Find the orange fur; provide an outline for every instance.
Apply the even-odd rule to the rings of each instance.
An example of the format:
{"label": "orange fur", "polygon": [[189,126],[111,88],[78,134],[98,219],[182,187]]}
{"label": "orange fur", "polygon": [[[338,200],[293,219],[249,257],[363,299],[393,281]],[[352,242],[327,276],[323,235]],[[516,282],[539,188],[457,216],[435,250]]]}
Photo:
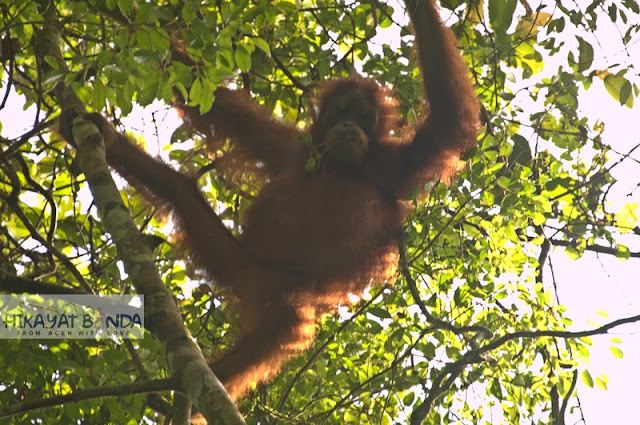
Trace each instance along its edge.
{"label": "orange fur", "polygon": [[[416,45],[431,114],[416,127],[407,140],[397,140],[403,134],[389,134],[397,125],[395,102],[388,91],[372,80],[357,76],[328,82],[318,100],[318,112],[311,130],[312,152],[299,139],[300,134],[294,125],[273,121],[271,113],[252,102],[246,94],[224,88],[217,89],[211,111],[201,116],[197,108],[177,105],[186,123],[206,136],[213,150],[230,140],[235,148],[223,162],[226,173],[243,173],[250,169],[264,174],[266,183],[248,210],[239,236],[232,235],[202,196],[193,180],[146,155],[122,135],[114,135],[113,127],[102,117],[92,116],[105,134],[109,134],[108,162],[162,202],[172,205],[194,259],[218,284],[229,289],[237,301],[241,330],[237,344],[220,358],[210,360],[211,367],[234,398],[244,397],[252,384],[268,381],[291,355],[307,348],[313,338],[316,318],[374,282],[379,284],[392,276],[397,259],[397,249],[406,212],[402,199],[432,178],[452,175],[459,161],[460,153],[474,144],[479,121],[479,107],[464,63],[460,59],[452,32],[441,25],[434,2],[405,0],[411,20],[416,24]],[[319,155],[315,173],[304,169],[310,154]]]}

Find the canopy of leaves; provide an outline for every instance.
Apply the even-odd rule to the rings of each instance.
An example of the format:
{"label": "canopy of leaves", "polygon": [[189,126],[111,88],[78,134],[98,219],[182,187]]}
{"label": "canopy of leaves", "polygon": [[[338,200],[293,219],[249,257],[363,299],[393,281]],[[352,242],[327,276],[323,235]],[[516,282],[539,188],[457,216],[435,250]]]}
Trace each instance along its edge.
{"label": "canopy of leaves", "polygon": [[[398,279],[385,287],[374,286],[358,303],[322,321],[316,343],[307,354],[291,360],[276,380],[258,390],[240,406],[247,423],[294,424],[517,423],[564,423],[564,418],[580,418],[574,393],[577,380],[606,388],[606,377],[592,377],[584,367],[593,333],[568,333],[570,322],[554,291],[555,285],[547,259],[555,246],[577,259],[589,250],[626,259],[640,257],[623,244],[622,236],[639,235],[637,202],[613,210],[606,197],[617,182],[610,170],[630,162],[638,185],[638,155],[604,144],[605,125],[580,113],[580,94],[600,84],[620,104],[631,108],[639,93],[637,72],[630,61],[607,62],[597,43],[599,26],[614,24],[621,47],[638,43],[638,4],[632,0],[616,2],[593,1],[583,10],[574,2],[442,0],[442,19],[454,29],[484,109],[478,148],[467,155],[468,165],[454,185],[434,184],[407,222]],[[393,87],[408,123],[421,108],[422,90],[403,9],[383,2],[256,0],[183,1],[89,0],[29,0],[0,3],[2,109],[13,91],[20,94],[29,119],[19,124],[24,134],[0,140],[0,292],[59,292],[70,290],[108,294],[130,291],[129,277],[121,273],[115,248],[84,191],[86,184],[72,161],[75,153],[55,132],[61,101],[54,95],[55,84],[70,84],[87,107],[119,119],[131,114],[135,106],[170,105],[175,91],[203,110],[210,108],[215,88],[222,84],[243,87],[281,119],[309,125],[311,97],[318,82],[359,71]],[[83,390],[169,376],[161,345],[151,337],[132,343],[77,340],[6,340],[0,346],[0,418],[4,407],[74,393],[78,400],[40,410],[23,410],[13,417],[14,423],[162,423],[169,412],[172,392],[83,400]],[[225,299],[205,284],[186,292],[186,285],[205,282],[166,231],[166,218],[129,187],[122,188],[127,204],[140,229],[163,239],[154,244],[157,268],[179,303],[186,324],[207,355],[234,344],[234,316]],[[231,183],[208,171],[199,178],[206,195],[233,228],[260,182],[251,176]],[[186,170],[209,169],[213,158],[198,140],[185,145],[186,136],[177,130],[168,149],[170,159]],[[50,43],[56,43],[69,70],[52,56]]]}

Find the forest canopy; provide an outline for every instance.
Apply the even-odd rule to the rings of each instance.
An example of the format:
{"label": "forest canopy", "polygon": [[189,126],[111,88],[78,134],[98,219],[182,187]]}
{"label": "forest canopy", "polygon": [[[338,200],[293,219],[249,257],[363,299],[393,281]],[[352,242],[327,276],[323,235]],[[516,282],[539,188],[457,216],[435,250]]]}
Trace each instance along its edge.
{"label": "forest canopy", "polygon": [[[0,343],[0,417],[10,423],[187,423],[192,402],[211,423],[257,424],[586,423],[579,388],[608,386],[607,376],[591,373],[588,362],[595,336],[640,319],[615,313],[590,327],[576,327],[561,295],[565,284],[555,273],[568,266],[577,280],[585,258],[613,258],[639,266],[640,141],[631,121],[624,129],[609,126],[604,112],[637,110],[640,10],[635,0],[577,2],[510,0],[439,1],[443,23],[453,29],[483,109],[477,147],[466,153],[460,174],[451,184],[435,181],[407,200],[413,211],[404,226],[397,274],[385,285],[375,285],[320,321],[313,347],[286,364],[276,379],[258,387],[235,409],[202,359],[234,346],[238,321],[229,299],[192,262],[168,213],[120,178],[91,178],[93,158],[105,154],[98,143],[76,149],[63,139],[57,128],[63,108],[101,113],[146,150],[156,152],[170,165],[191,175],[232,232],[240,232],[243,213],[265,181],[259,169],[224,177],[216,168],[229,152],[228,144],[211,153],[202,138],[180,125],[173,107],[177,97],[207,113],[218,87],[242,89],[279,119],[306,129],[315,113],[312,102],[320,82],[360,72],[392,90],[404,124],[413,124],[426,109],[405,6],[395,2],[223,0],[214,1],[30,0],[0,3],[0,293],[37,294],[145,294],[146,337],[140,340],[8,339]],[[621,358],[623,336],[609,338],[612,354]],[[111,205],[123,202],[122,214],[109,215]],[[599,102],[594,115],[589,98]]]}

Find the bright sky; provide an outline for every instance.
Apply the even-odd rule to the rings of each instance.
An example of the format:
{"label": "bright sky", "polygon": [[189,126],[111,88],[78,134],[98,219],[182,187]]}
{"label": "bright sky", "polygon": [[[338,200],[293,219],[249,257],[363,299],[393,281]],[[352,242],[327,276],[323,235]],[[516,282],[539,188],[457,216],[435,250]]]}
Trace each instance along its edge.
{"label": "bright sky", "polygon": [[[572,330],[589,329],[595,324],[601,325],[620,318],[640,314],[640,259],[621,261],[611,256],[588,253],[577,261],[571,261],[559,250],[551,256],[561,302],[567,307],[569,315],[575,321]],[[611,336],[593,338],[594,345],[591,350],[589,370],[593,377],[604,374],[609,378],[608,390],[604,391],[598,388],[590,389],[579,383],[579,395],[588,425],[601,425],[631,423],[639,423],[637,406],[640,377],[640,324],[633,324],[615,329],[610,334],[618,336],[625,342],[621,345],[616,344],[624,353],[623,359],[618,359],[610,352]],[[621,107],[600,87],[594,87],[596,92],[585,98],[582,109],[588,116],[601,118],[607,125],[604,141],[620,152],[627,152],[640,141],[639,132],[631,130],[630,123],[638,122],[638,101],[634,110]],[[611,191],[611,201],[616,203],[611,212],[628,202],[640,202],[640,189],[632,192],[639,179],[640,166],[630,163],[613,170],[613,174],[621,183]],[[640,241],[637,236],[624,239],[632,252],[640,252]],[[640,53],[635,45],[637,54],[633,57],[640,58]],[[606,312],[608,317],[602,316],[598,312]]]}
{"label": "bright sky", "polygon": [[[640,259],[620,261],[611,256],[589,253],[576,262],[572,262],[559,250],[551,256],[561,302],[567,307],[570,317],[574,319],[573,330],[588,329],[594,324],[601,325],[620,318],[640,314]],[[638,383],[640,379],[640,324],[632,324],[613,330],[612,335],[593,338],[589,369],[593,377],[604,374],[609,378],[608,391],[597,388],[589,389],[580,382],[579,395],[587,425],[600,425],[640,423],[638,416]],[[607,93],[601,81],[596,81],[588,94],[580,98],[580,110],[593,120],[598,119],[606,124],[604,141],[619,152],[627,153],[640,142],[640,133],[631,127],[637,125],[640,108],[640,99],[636,99],[634,110],[622,107]],[[593,64],[602,69],[614,63],[640,64],[640,44],[629,45],[626,52],[620,42],[621,36],[616,28],[605,18],[599,20],[596,34],[584,36],[594,47],[596,56],[603,59]],[[618,182],[611,191],[608,198],[613,204],[610,211],[616,211],[625,204],[631,202],[640,203],[640,189],[636,188],[640,174],[640,164],[629,160],[611,172]],[[625,342],[621,345],[616,344],[624,353],[623,359],[617,359],[610,351],[612,336],[618,336]],[[640,252],[640,241],[637,236],[620,239],[626,243],[632,252]],[[609,316],[605,317],[597,313],[603,311]],[[634,157],[640,160],[640,154],[636,152]]]}

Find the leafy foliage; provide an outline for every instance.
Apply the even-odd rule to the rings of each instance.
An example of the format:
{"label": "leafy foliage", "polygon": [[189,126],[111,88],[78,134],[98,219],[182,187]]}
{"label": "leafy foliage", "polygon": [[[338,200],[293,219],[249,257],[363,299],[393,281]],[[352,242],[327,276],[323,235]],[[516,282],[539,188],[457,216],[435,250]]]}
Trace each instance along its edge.
{"label": "leafy foliage", "polygon": [[[606,387],[607,377],[593,377],[583,366],[589,354],[590,335],[568,333],[570,322],[556,297],[547,262],[552,247],[560,247],[575,260],[589,250],[625,258],[640,256],[624,245],[621,235],[639,235],[637,202],[612,211],[607,196],[617,181],[611,169],[633,161],[633,149],[622,153],[604,143],[605,125],[581,114],[582,93],[601,83],[616,102],[630,108],[639,94],[637,72],[629,63],[606,63],[593,38],[601,25],[617,24],[622,46],[637,44],[639,6],[632,0],[608,4],[597,0],[584,10],[554,2],[532,9],[528,2],[490,0],[484,2],[442,1],[444,20],[453,26],[485,109],[478,149],[468,154],[468,166],[453,185],[433,184],[425,200],[411,201],[416,209],[407,224],[399,277],[392,285],[372,288],[359,303],[323,320],[316,344],[307,355],[293,359],[277,379],[240,405],[248,423],[381,423],[459,423],[497,422],[515,424],[525,421],[562,423],[577,404],[573,397],[578,376],[589,386]],[[106,294],[129,291],[128,277],[121,274],[114,246],[86,197],[85,183],[72,162],[74,153],[53,130],[61,107],[52,90],[58,82],[70,83],[87,107],[122,119],[136,107],[171,103],[176,91],[204,111],[210,107],[215,88],[222,84],[243,86],[280,118],[308,125],[312,112],[309,101],[318,82],[360,71],[394,87],[403,114],[412,122],[421,106],[421,88],[403,15],[386,3],[330,1],[305,2],[253,0],[207,2],[110,0],[36,1],[2,3],[1,80],[5,95],[17,90],[30,117],[21,136],[1,139],[0,172],[0,290],[20,291],[10,284],[18,277],[37,282],[40,288],[72,288]],[[132,344],[75,340],[5,341],[0,346],[0,406],[168,375],[160,344],[149,338]],[[145,233],[168,239],[155,249],[158,269],[178,300],[186,323],[206,354],[222,351],[234,339],[234,318],[222,295],[207,286],[166,229],[167,219],[128,186],[122,189],[130,211]],[[14,415],[14,422],[140,423],[141,417],[160,423],[168,412],[152,397],[134,395],[83,401]],[[259,182],[256,176],[225,182],[213,171],[199,176],[207,196],[234,229]],[[185,169],[211,169],[212,157],[197,139],[193,146],[181,143],[189,137],[177,130],[168,149],[170,159]],[[48,54],[47,42],[58,41],[70,71],[62,70]],[[49,32],[52,21],[60,33],[57,39]]]}

